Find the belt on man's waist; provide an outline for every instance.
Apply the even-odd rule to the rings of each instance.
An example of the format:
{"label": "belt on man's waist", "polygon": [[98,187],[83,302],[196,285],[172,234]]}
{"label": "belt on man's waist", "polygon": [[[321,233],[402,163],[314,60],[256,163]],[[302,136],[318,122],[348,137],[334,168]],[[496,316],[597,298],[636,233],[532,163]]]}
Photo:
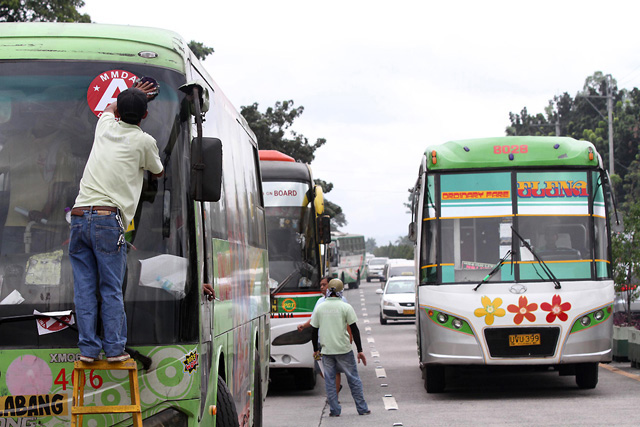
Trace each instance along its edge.
{"label": "belt on man's waist", "polygon": [[111,213],[118,213],[118,207],[108,206],[87,206],[85,207],[74,207],[71,211],[71,215],[76,216],[83,216],[87,212],[91,212],[100,215],[107,215]]}

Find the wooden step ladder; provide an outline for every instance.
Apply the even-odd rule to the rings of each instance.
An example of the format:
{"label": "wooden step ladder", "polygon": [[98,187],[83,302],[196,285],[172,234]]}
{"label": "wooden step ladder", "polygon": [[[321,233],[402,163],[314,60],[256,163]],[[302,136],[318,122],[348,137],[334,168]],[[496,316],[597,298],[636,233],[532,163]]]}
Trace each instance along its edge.
{"label": "wooden step ladder", "polygon": [[[137,366],[135,360],[130,359],[123,362],[110,363],[105,360],[99,360],[92,363],[87,363],[80,361],[76,361],[74,365],[73,376],[73,393],[71,415],[71,427],[81,427],[83,422],[83,414],[90,414],[132,413],[134,427],[142,427],[142,420],[137,371]],[[83,406],[84,402],[85,370],[125,370],[129,371],[129,381],[131,400],[131,405],[93,406]]]}

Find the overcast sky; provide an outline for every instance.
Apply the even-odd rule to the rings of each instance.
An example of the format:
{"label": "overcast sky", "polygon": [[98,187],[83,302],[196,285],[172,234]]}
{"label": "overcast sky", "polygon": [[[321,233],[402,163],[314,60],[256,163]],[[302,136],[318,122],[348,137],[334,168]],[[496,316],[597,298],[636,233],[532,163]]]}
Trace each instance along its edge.
{"label": "overcast sky", "polygon": [[523,1],[333,0],[270,0],[182,0],[170,3],[146,0],[86,0],[82,12],[90,15],[93,22],[162,27],[180,33],[187,41],[196,40],[216,49],[203,63],[236,108],[258,102],[261,112],[279,100],[291,99],[306,109],[293,128],[311,140],[326,138],[328,143],[317,151],[312,166],[315,177],[334,183],[334,189],[326,198],[342,206],[349,224],[342,231],[373,237],[380,246],[406,234],[410,217],[403,205],[417,177],[420,160],[427,145],[457,139],[505,135],[509,112],[519,112],[525,105],[531,113],[542,112],[549,99],[566,91],[573,96],[596,70],[613,75],[621,89],[640,86],[640,1]]}

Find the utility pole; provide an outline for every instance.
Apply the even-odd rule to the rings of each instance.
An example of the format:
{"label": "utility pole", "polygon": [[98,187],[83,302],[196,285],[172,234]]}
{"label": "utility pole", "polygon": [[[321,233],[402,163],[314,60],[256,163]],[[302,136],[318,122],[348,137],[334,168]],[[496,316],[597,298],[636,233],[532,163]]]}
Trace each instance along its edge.
{"label": "utility pole", "polygon": [[[586,95],[578,95],[585,98],[588,102],[600,116],[608,122],[608,131],[609,153],[609,172],[612,176],[614,173],[614,161],[615,159],[614,154],[613,131],[613,97],[612,76],[608,73],[605,77],[606,87],[606,96]],[[593,104],[588,98],[606,98],[607,104],[607,110],[608,116],[606,119],[603,115]]]}
{"label": "utility pole", "polygon": [[614,156],[613,133],[613,120],[612,116],[613,112],[613,106],[612,83],[611,81],[612,77],[609,73],[607,76],[606,74],[607,92],[607,99],[608,121],[608,131],[609,153],[609,171],[610,175],[614,175]]}

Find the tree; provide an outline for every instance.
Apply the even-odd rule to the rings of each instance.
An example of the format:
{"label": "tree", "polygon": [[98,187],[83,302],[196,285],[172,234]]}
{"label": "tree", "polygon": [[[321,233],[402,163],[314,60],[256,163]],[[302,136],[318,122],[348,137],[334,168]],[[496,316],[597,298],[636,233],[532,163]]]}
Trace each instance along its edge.
{"label": "tree", "polygon": [[633,300],[638,297],[640,280],[640,251],[638,251],[638,245],[640,238],[640,201],[631,205],[625,218],[625,233],[615,234],[612,238],[613,274],[616,291],[621,292],[625,298],[625,309],[627,317],[627,323],[631,323],[631,314],[630,305]]}
{"label": "tree", "polygon": [[[291,130],[292,123],[304,112],[304,106],[294,107],[294,100],[277,101],[274,107],[268,107],[264,113],[260,112],[258,103],[241,107],[241,113],[257,137],[259,148],[265,150],[276,150],[288,155],[299,161],[310,164],[315,158],[315,151],[326,143],[326,138],[317,138],[315,144],[310,144],[308,139],[303,135]],[[331,228],[334,232],[348,223],[341,207],[325,198],[325,213],[331,217]],[[325,194],[329,193],[333,188],[333,184],[316,178],[315,182],[322,187]]]}
{"label": "tree", "polygon": [[402,259],[414,259],[414,247],[412,242],[408,238],[408,236],[403,236],[398,238],[393,245],[390,241],[388,245],[379,247],[373,252],[376,257],[384,257]]}
{"label": "tree", "polygon": [[326,143],[326,138],[317,138],[315,143],[311,144],[305,136],[296,132],[291,129],[294,120],[304,112],[304,106],[294,107],[294,101],[289,100],[275,103],[275,107],[270,107],[262,114],[258,109],[258,103],[241,107],[241,113],[248,123],[250,127],[256,135],[260,149],[277,150],[294,158],[304,163],[311,163],[315,157],[314,152]]}
{"label": "tree", "polygon": [[0,3],[0,22],[75,22],[90,23],[91,21],[89,14],[82,14],[77,10],[85,5],[84,0],[7,0]]}
{"label": "tree", "polygon": [[367,253],[374,253],[374,252],[377,247],[376,240],[373,238],[367,238],[365,242],[365,249]]}
{"label": "tree", "polygon": [[551,99],[544,112],[531,115],[525,106],[519,114],[509,113],[510,125],[506,129],[506,135],[561,135],[592,142],[602,156],[605,166],[609,161],[607,105],[606,97],[609,83],[614,103],[613,116],[613,130],[614,134],[616,174],[612,175],[619,201],[626,205],[640,198],[640,157],[638,157],[638,148],[640,144],[640,90],[633,88],[632,90],[618,89],[616,80],[599,71],[586,78],[582,89],[573,97],[566,92]]}
{"label": "tree", "polygon": [[[347,226],[348,222],[344,214],[341,207],[325,198],[325,202],[324,204],[325,210],[325,214],[330,216],[331,220],[331,231],[337,231],[341,227]],[[324,195],[328,193],[333,189],[333,184],[317,178],[314,182],[322,187]]]}
{"label": "tree", "polygon": [[203,43],[192,40],[188,44],[188,46],[192,51],[197,58],[202,61],[209,55],[214,52],[213,48],[205,46]]}

